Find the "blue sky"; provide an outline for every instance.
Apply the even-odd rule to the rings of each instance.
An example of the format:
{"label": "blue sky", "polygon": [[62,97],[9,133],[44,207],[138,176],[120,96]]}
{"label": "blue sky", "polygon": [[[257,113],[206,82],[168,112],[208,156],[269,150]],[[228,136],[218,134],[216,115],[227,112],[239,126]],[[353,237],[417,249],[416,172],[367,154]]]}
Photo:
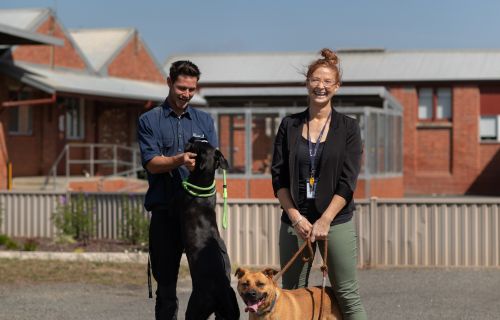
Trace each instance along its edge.
{"label": "blue sky", "polygon": [[189,52],[274,52],[286,51],[315,52],[323,47],[338,48],[383,48],[395,50],[420,49],[500,49],[499,35],[500,31],[500,1],[494,0],[467,1],[437,0],[341,0],[298,1],[292,0],[184,0],[177,1],[151,0],[0,0],[0,8],[41,7],[56,8],[58,17],[67,28],[132,27],[137,28],[159,62],[163,63],[168,55]]}

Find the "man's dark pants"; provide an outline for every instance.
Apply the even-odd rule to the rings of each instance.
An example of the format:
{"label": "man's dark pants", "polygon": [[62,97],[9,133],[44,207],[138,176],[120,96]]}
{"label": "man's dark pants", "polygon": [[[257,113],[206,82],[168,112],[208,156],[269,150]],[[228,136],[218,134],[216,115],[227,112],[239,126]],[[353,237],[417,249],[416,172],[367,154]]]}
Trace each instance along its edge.
{"label": "man's dark pants", "polygon": [[176,294],[176,289],[179,267],[183,249],[180,221],[177,210],[167,210],[153,210],[150,224],[149,241],[149,246],[152,270],[153,275],[158,285],[156,293],[155,318],[158,320],[167,320],[177,319],[178,301]]}

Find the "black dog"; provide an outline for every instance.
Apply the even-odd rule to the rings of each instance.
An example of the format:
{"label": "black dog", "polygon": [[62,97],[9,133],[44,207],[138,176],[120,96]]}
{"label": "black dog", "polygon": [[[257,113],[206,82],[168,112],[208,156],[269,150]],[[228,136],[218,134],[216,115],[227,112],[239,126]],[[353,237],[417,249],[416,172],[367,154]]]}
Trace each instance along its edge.
{"label": "black dog", "polygon": [[[184,245],[192,279],[193,290],[189,300],[186,312],[186,319],[206,319],[214,312],[217,319],[239,319],[239,309],[235,293],[230,284],[231,267],[226,247],[220,236],[216,220],[215,206],[216,200],[216,195],[206,196],[212,190],[200,191],[194,187],[186,187],[180,200],[181,222]],[[196,140],[192,138],[185,148],[185,152],[192,152],[197,154],[195,168],[190,174],[187,181],[190,185],[207,188],[213,184],[216,168],[228,169],[228,163],[220,151],[214,148],[205,140]]]}

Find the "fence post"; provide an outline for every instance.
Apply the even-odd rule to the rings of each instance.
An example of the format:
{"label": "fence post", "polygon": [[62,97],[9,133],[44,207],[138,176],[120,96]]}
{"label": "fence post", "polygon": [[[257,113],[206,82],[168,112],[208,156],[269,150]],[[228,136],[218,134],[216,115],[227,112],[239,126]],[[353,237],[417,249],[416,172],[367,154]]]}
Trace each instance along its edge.
{"label": "fence post", "polygon": [[113,175],[116,176],[117,172],[117,146],[115,145],[113,145]]}
{"label": "fence post", "polygon": [[377,253],[378,249],[377,240],[378,235],[377,232],[377,213],[378,215],[377,208],[378,204],[377,203],[378,197],[371,197],[369,205],[369,225],[370,233],[369,240],[369,250],[370,254],[368,263],[370,267],[376,266],[378,264]]}

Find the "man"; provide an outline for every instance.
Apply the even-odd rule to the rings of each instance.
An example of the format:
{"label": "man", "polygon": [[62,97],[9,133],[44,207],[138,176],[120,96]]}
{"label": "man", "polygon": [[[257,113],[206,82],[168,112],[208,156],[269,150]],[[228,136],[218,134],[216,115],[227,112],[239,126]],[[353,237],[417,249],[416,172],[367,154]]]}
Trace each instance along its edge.
{"label": "man", "polygon": [[141,115],[138,124],[138,139],[141,152],[142,163],[148,174],[149,187],[145,199],[145,208],[152,213],[150,226],[149,243],[150,254],[153,276],[157,282],[155,314],[156,319],[177,319],[178,300],[176,294],[177,278],[181,256],[184,248],[182,243],[179,213],[175,208],[175,199],[182,190],[181,181],[188,176],[189,170],[194,170],[196,153],[184,152],[184,146],[191,137],[205,138],[214,147],[218,146],[213,120],[209,114],[195,109],[188,104],[194,95],[200,75],[198,67],[190,61],[176,61],[171,66],[167,82],[169,89],[168,97],[162,104]]}

